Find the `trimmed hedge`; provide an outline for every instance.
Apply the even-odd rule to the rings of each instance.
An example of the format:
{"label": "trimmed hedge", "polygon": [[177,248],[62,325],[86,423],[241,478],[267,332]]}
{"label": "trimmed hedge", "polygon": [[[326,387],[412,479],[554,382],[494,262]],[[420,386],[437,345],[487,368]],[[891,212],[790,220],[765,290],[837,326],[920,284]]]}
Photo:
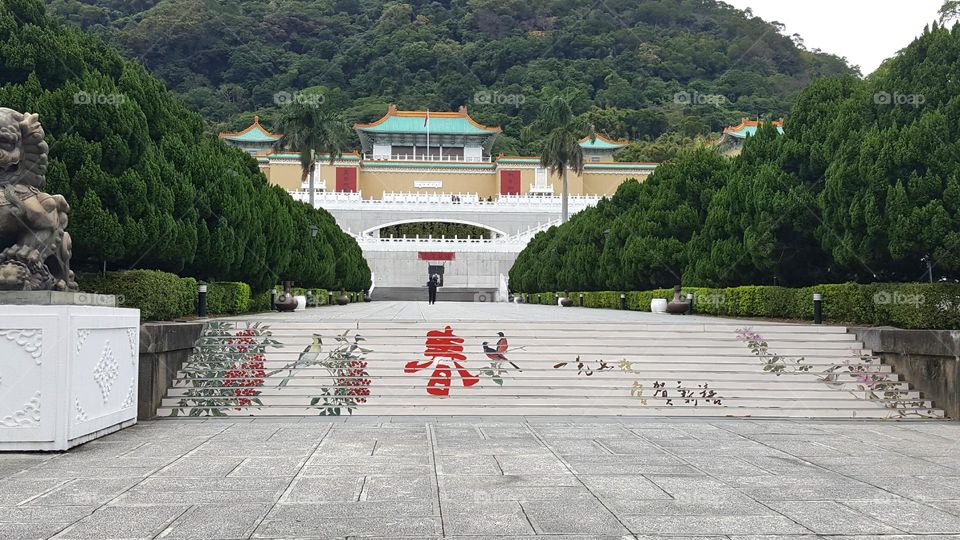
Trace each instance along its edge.
{"label": "trimmed hedge", "polygon": [[[82,274],[77,277],[82,292],[117,295],[120,306],[141,309],[141,320],[168,320],[195,315],[198,292],[197,281],[192,278],[181,278],[171,273],[149,270],[131,270],[127,271],[109,272],[104,276],[98,274]],[[269,289],[252,297],[250,285],[240,282],[217,282],[207,284],[207,312],[211,315],[233,315],[253,312],[270,311],[271,293]],[[308,307],[329,305],[329,290],[295,288],[291,291],[296,295],[308,296]],[[363,292],[347,292],[353,302],[363,301]]]}
{"label": "trimmed hedge", "polygon": [[207,305],[208,314],[238,314],[250,311],[251,307],[251,287],[245,283],[239,282],[218,282],[208,284]]}
{"label": "trimmed hedge", "polygon": [[[894,326],[909,329],[960,329],[960,283],[882,283],[866,284],[846,283],[797,288],[766,286],[746,286],[731,288],[713,288],[687,287],[682,290],[684,296],[688,293],[694,293],[696,313],[722,316],[776,318],[802,320],[813,320],[812,295],[816,292],[823,293],[823,317],[828,322]],[[570,292],[521,294],[528,303],[556,305],[556,294],[569,296],[579,306],[579,294],[584,295],[584,307],[619,309],[621,291],[578,292]],[[650,300],[656,298],[673,299],[673,289],[625,292],[628,310],[650,311]]]}
{"label": "trimmed hedge", "polygon": [[95,293],[116,295],[120,306],[141,309],[141,320],[168,320],[186,316],[196,313],[197,281],[192,278],[181,278],[173,274],[150,270],[130,270],[119,272],[108,272],[105,276],[94,274],[78,275],[78,281],[81,291]]}

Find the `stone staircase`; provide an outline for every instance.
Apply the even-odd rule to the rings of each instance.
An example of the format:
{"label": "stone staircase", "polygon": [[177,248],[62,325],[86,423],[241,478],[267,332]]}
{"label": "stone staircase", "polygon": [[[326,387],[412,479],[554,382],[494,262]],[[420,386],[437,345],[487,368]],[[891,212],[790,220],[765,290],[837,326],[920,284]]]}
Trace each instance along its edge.
{"label": "stone staircase", "polygon": [[189,363],[183,367],[158,412],[158,416],[476,415],[588,415],[813,418],[938,418],[944,415],[867,350],[843,328],[766,323],[673,323],[668,319],[656,324],[612,323],[453,322],[449,325],[430,322],[332,320],[312,323],[278,320],[271,326],[243,321],[210,321]]}

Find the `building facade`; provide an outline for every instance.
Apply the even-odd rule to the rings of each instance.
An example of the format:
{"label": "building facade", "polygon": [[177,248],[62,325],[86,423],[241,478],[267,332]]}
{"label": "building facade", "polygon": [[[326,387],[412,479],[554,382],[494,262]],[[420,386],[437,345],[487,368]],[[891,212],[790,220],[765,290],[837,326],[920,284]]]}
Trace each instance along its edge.
{"label": "building facade", "polygon": [[[717,142],[717,149],[726,156],[734,156],[739,155],[742,151],[745,140],[749,137],[754,135],[762,122],[760,120],[754,121],[749,118],[744,117],[738,125],[725,128],[721,137]],[[771,122],[781,135],[783,131],[784,119]]]}
{"label": "building facade", "polygon": [[[392,105],[378,121],[354,125],[362,148],[331,160],[321,155],[313,168],[315,193],[309,193],[298,154],[278,148],[282,136],[265,129],[258,121],[240,132],[221,133],[222,139],[254,155],[270,183],[283,187],[297,200],[313,203],[329,211],[342,229],[356,238],[373,272],[374,298],[419,299],[428,276],[443,275],[442,297],[480,301],[506,298],[507,276],[514,261],[534,235],[560,222],[562,179],[540,166],[540,157],[493,155],[493,147],[501,129],[479,124],[470,117],[465,107],[456,112],[401,111]],[[596,204],[604,196],[612,195],[622,183],[632,178],[643,182],[657,164],[616,162],[613,155],[628,143],[594,135],[581,139],[585,162],[583,174],[568,173],[570,215]],[[467,224],[491,231],[491,238],[394,238],[379,234],[382,228],[400,224],[422,222]]]}
{"label": "building facade", "polygon": [[[320,156],[314,175],[314,188],[321,192],[358,193],[365,199],[380,199],[395,193],[476,194],[482,199],[521,195],[556,196],[562,191],[561,179],[539,166],[539,157],[492,155],[493,144],[501,132],[500,128],[481,125],[470,117],[465,107],[456,112],[401,111],[391,105],[385,116],[375,122],[353,125],[362,144],[359,150],[341,155],[331,164],[325,156]],[[569,194],[599,196],[612,195],[621,183],[629,179],[644,180],[656,167],[656,163],[633,163],[615,162],[613,155],[628,143],[594,135],[581,140],[586,163],[582,175],[568,174]],[[256,157],[262,170],[271,183],[293,192],[306,189],[298,154],[275,148],[281,136],[268,131],[257,121],[244,131],[220,134],[226,142],[242,148]]]}

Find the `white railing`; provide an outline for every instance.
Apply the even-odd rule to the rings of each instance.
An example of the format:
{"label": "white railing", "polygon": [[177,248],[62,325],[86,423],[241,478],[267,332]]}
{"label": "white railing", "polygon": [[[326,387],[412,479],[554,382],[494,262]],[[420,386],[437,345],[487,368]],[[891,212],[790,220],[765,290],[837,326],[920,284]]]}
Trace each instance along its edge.
{"label": "white railing", "polygon": [[438,237],[429,236],[425,237],[416,236],[410,237],[377,237],[366,235],[353,235],[363,249],[370,251],[412,251],[451,250],[469,252],[496,252],[517,253],[523,250],[536,234],[560,223],[559,219],[531,227],[525,231],[509,236],[490,238],[476,238],[469,236],[462,238],[457,236],[451,237],[442,236]]}
{"label": "white railing", "polygon": [[559,218],[545,223],[539,223],[535,226],[533,226],[524,231],[510,237],[529,242],[537,233],[545,231],[551,227],[560,225],[561,221]]}
{"label": "white railing", "polygon": [[362,250],[367,251],[436,251],[479,252],[520,253],[526,246],[529,241],[514,237],[490,239],[480,238],[421,238],[417,237],[407,238],[380,238],[365,236],[361,236],[356,238]]}
{"label": "white railing", "polygon": [[363,157],[365,160],[388,161],[416,161],[439,162],[470,162],[477,163],[481,162],[488,163],[492,162],[492,156],[481,156],[443,155],[445,156],[433,155],[429,155],[395,154],[365,153]]}
{"label": "white railing", "polygon": [[438,237],[426,236],[422,237],[418,236],[408,237],[377,237],[365,235],[354,236],[359,243],[383,243],[402,244],[426,242],[436,242],[454,245],[505,244],[525,243],[522,237],[518,235],[512,236],[493,238],[471,237],[450,237],[442,236]]}
{"label": "white railing", "polygon": [[[382,199],[364,199],[362,193],[318,192],[315,195],[315,206],[333,210],[348,210],[431,211],[530,212],[559,212],[561,207],[561,196],[501,195],[488,201],[475,193],[385,193]],[[595,205],[603,198],[599,196],[577,196],[569,196],[569,211],[574,213]],[[309,192],[301,190],[289,192],[294,199],[304,202],[309,202]]]}
{"label": "white railing", "polygon": [[[315,204],[319,207],[326,207],[338,203],[363,203],[362,193],[358,192],[317,192],[315,195]],[[309,202],[310,195],[308,190],[302,190],[298,191],[289,191],[290,195],[296,200],[303,202]]]}
{"label": "white railing", "polygon": [[411,192],[385,192],[381,200],[386,203],[443,203],[466,204],[473,204],[482,201],[477,193],[433,193]]}

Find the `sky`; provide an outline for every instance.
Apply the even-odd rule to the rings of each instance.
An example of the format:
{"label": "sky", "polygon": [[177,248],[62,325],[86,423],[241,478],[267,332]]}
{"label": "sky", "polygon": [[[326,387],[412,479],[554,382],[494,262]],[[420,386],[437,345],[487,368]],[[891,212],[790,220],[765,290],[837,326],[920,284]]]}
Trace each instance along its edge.
{"label": "sky", "polygon": [[801,34],[807,49],[818,48],[826,52],[847,58],[851,65],[859,65],[864,76],[874,71],[885,59],[893,56],[922,32],[925,25],[938,19],[938,11],[944,0],[722,0],[740,9],[751,8],[754,14],[767,21],[777,21],[785,25],[785,35]]}

